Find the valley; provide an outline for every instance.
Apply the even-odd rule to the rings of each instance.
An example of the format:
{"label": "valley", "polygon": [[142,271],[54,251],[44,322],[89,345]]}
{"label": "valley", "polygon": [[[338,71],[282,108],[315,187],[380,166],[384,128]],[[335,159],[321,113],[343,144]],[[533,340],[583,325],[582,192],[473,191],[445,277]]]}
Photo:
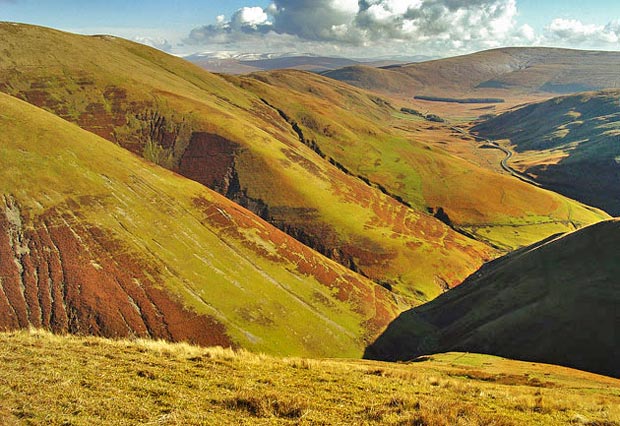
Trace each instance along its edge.
{"label": "valley", "polygon": [[[326,55],[208,53],[178,56],[113,35],[82,35],[29,24],[0,22],[0,356],[0,424],[205,424],[620,425],[619,259],[616,247],[620,240],[620,127],[619,52],[538,47],[504,47],[420,62],[366,62]],[[289,13],[275,2],[271,9],[241,8],[232,20],[201,28],[200,35],[262,32],[262,41],[281,36],[276,17]],[[261,12],[275,21],[260,21]]]}

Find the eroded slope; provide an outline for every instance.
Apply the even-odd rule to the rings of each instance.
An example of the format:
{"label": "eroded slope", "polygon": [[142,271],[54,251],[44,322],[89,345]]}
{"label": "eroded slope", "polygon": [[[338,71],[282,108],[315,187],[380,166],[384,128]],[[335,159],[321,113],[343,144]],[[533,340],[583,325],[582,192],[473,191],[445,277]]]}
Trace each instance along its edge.
{"label": "eroded slope", "polygon": [[457,146],[469,145],[471,150],[485,151],[476,148],[480,143],[459,133],[442,123],[432,123],[419,116],[402,112],[386,99],[308,73],[286,70],[229,79],[241,87],[256,93],[294,125],[305,144],[347,174],[377,188],[399,202],[422,214],[429,212],[457,230],[505,250],[509,250],[533,243],[555,233],[566,232],[608,217],[604,213],[549,191],[543,190],[507,175],[498,173],[459,156],[468,149]]}

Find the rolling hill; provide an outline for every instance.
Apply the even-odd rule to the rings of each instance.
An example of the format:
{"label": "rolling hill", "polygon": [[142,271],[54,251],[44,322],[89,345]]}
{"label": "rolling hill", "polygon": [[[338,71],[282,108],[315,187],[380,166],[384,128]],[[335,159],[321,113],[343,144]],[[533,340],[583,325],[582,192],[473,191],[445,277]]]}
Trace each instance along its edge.
{"label": "rolling hill", "polygon": [[430,212],[454,229],[506,251],[527,245],[556,233],[565,232],[607,217],[604,213],[548,191],[532,186],[510,176],[498,173],[461,157],[458,146],[466,146],[481,158],[485,150],[476,148],[481,144],[454,131],[450,124],[431,122],[415,115],[406,114],[391,104],[389,100],[330,81],[318,76],[290,70],[256,74],[245,77],[226,77],[240,87],[257,94],[296,127],[298,132],[307,145],[351,176],[356,176],[369,183],[418,212]]}
{"label": "rolling hill", "polygon": [[495,49],[457,57],[381,69],[356,66],[327,72],[323,75],[361,87],[377,91],[409,96],[420,95],[458,97],[505,97],[540,92],[548,94],[561,94],[615,87],[620,83],[617,71],[620,66],[620,52],[586,51],[564,49],[529,47],[525,48],[516,47]]}
{"label": "rolling hill", "polygon": [[531,104],[508,112],[478,124],[472,129],[484,137],[507,140],[515,154],[511,163],[516,168],[532,176],[547,188],[583,202],[600,208],[615,216],[620,215],[620,170],[618,165],[620,160],[620,146],[617,141],[620,134],[620,90],[597,91],[556,98],[543,102]]}
{"label": "rolling hill", "polygon": [[[0,90],[46,109],[129,150],[219,192],[315,250],[400,295],[408,297],[413,305],[428,301],[457,284],[499,252],[529,244],[555,233],[563,232],[607,218],[605,214],[558,195],[490,171],[425,143],[430,136],[417,117],[401,113],[389,100],[315,74],[292,70],[262,73],[240,78],[210,74],[187,62],[150,48],[110,36],[79,36],[37,27],[5,23],[0,25],[5,48],[0,56]],[[462,143],[461,136],[448,135],[450,143]],[[448,127],[436,126],[443,138]]]}
{"label": "rolling hill", "polygon": [[119,337],[139,336],[212,345],[239,347],[276,354],[304,354],[318,356],[359,356],[371,337],[379,333],[402,308],[395,296],[382,287],[315,252],[229,200],[203,186],[146,161],[105,140],[36,107],[0,93],[0,329],[40,327],[56,332]]}
{"label": "rolling hill", "polygon": [[617,332],[620,327],[620,318],[617,307],[620,302],[620,287],[618,279],[620,268],[617,247],[620,236],[620,219],[599,223],[557,239],[551,238],[528,248],[517,251],[486,265],[457,288],[422,306],[403,313],[366,352],[368,358],[391,360],[405,360],[432,353],[451,351],[463,351],[492,354],[517,359],[563,365],[616,377],[620,377],[620,349]]}
{"label": "rolling hill", "polygon": [[460,424],[475,426],[560,425],[575,424],[616,426],[620,421],[620,381],[611,378],[555,366],[520,362],[489,356],[459,353],[435,355],[421,362],[396,364],[361,360],[321,360],[272,357],[245,352],[141,340],[134,341],[52,335],[38,331],[0,334],[0,395],[0,415],[4,424],[64,424],[87,425],[123,424],[168,424],[201,425],[207,424],[268,425],[311,424],[402,425],[406,424],[446,426]]}
{"label": "rolling hill", "polygon": [[258,96],[183,60],[148,47],[110,36],[85,37],[33,26],[3,23],[0,28],[5,47],[0,55],[0,90],[43,108],[131,151],[220,192],[321,253],[411,299],[412,303],[420,303],[455,285],[496,252],[491,247],[460,234],[427,213],[413,210],[356,177],[346,174],[303,143],[291,124]]}

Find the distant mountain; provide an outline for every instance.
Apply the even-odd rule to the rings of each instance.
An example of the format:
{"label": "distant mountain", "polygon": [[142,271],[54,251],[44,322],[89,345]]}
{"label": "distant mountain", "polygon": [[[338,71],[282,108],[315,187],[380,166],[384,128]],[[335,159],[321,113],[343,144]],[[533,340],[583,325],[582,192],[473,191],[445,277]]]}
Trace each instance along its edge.
{"label": "distant mountain", "polygon": [[521,107],[479,124],[472,129],[485,137],[508,139],[516,153],[512,161],[513,166],[533,176],[546,187],[580,201],[603,209],[615,216],[620,216],[620,146],[618,142],[620,135],[620,90],[607,90],[557,98]]}
{"label": "distant mountain", "polygon": [[[313,72],[323,72],[344,67],[363,64],[367,66],[378,67],[400,65],[406,62],[400,59],[378,58],[380,59],[357,60],[335,57],[326,57],[311,55],[285,54],[238,54],[223,52],[215,52],[203,54],[193,54],[184,58],[198,65],[208,71],[212,72],[232,74],[247,74],[253,72],[280,69],[295,69]],[[414,58],[408,58],[413,60],[407,62],[413,62]],[[419,57],[420,61],[424,57]]]}
{"label": "distant mountain", "polygon": [[361,66],[348,67],[324,73],[326,76],[367,89],[409,96],[417,95],[440,96],[466,95],[467,97],[482,96],[496,96],[537,93],[561,94],[615,87],[620,86],[620,52],[586,51],[551,48],[526,47],[528,48],[504,48],[485,51],[463,56],[392,67],[388,69],[377,69]]}
{"label": "distant mountain", "polygon": [[620,377],[620,340],[617,335],[620,328],[620,315],[618,308],[620,301],[620,256],[617,248],[620,241],[620,219],[593,225],[561,238],[551,239],[513,253],[486,265],[457,288],[424,305],[404,313],[388,327],[387,331],[366,351],[366,357],[387,360],[409,360],[422,355],[452,351],[462,351],[492,354],[516,359],[557,364],[608,375]]}

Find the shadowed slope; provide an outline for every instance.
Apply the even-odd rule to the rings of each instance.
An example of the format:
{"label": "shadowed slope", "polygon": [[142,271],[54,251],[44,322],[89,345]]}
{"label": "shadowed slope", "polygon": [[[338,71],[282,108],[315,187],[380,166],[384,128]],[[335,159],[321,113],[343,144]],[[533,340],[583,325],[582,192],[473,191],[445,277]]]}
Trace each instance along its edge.
{"label": "shadowed slope", "polygon": [[620,261],[617,248],[620,237],[620,221],[613,220],[596,224],[561,238],[544,242],[509,255],[488,264],[457,288],[427,304],[403,313],[366,352],[366,357],[389,360],[411,359],[421,355],[455,350],[493,354],[518,359],[558,364],[619,377],[620,341],[617,334],[620,327],[620,316],[617,308],[620,301]]}
{"label": "shadowed slope", "polygon": [[512,162],[513,166],[533,176],[546,187],[604,210],[615,216],[620,215],[620,145],[617,140],[620,135],[620,89],[556,98],[543,102],[529,105],[506,113],[475,126],[474,130],[486,137],[509,140],[516,154]]}
{"label": "shadowed slope", "polygon": [[230,201],[196,183],[136,157],[113,144],[26,103],[2,94],[0,106],[0,328],[46,327],[54,331],[111,336],[145,336],[210,344],[235,345],[276,354],[312,354],[318,356],[359,356],[365,343],[380,331],[400,311],[396,299],[388,291],[315,252]]}

